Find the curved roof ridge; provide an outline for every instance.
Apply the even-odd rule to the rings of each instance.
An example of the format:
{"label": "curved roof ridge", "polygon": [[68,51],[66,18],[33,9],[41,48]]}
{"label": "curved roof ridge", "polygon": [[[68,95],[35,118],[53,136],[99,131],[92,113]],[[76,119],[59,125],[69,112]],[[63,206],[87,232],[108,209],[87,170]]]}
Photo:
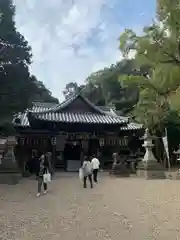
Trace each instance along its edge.
{"label": "curved roof ridge", "polygon": [[84,101],[96,111],[99,113],[104,114],[106,114],[105,111],[104,111],[97,106],[95,105],[91,102],[85,97],[83,96],[79,93],[77,94],[75,94],[71,97],[63,102],[58,105],[60,106],[58,106],[53,109],[53,111],[57,111],[62,110],[74,101],[79,97]]}
{"label": "curved roof ridge", "polygon": [[[105,111],[104,111],[97,106],[95,105],[86,98],[84,97],[80,94],[76,94],[74,95],[68,99],[59,104],[55,104],[57,105],[54,107],[50,107],[50,108],[43,111],[38,112],[41,113],[45,113],[56,112],[62,110],[74,101],[79,97],[95,110],[96,112],[101,114],[105,115],[109,114]],[[28,112],[30,112],[34,113],[33,110],[29,110]]]}
{"label": "curved roof ridge", "polygon": [[[76,94],[74,95],[68,99],[59,104],[55,104],[57,105],[53,108],[45,109],[38,112],[38,111],[35,112],[30,110],[27,112],[34,115],[43,114],[54,113],[64,109],[66,107],[74,101],[79,97],[81,98],[89,105],[98,113],[102,115],[104,115],[112,117],[123,120],[123,121],[128,123],[129,122],[129,118],[128,117],[124,117],[117,115],[114,109],[110,108],[109,107],[110,111],[105,111],[103,110],[99,107],[95,105],[91,102],[85,97],[80,94]],[[78,112],[81,113],[87,114],[88,112]],[[90,113],[92,114],[94,113],[89,112]],[[64,112],[67,113],[69,112]]]}
{"label": "curved roof ridge", "polygon": [[[79,112],[77,113],[81,114],[85,114],[87,115],[88,113],[92,115],[100,114],[101,115],[108,116],[113,118],[118,119],[124,122],[128,123],[129,121],[130,120],[126,117],[124,117],[117,115],[113,108],[109,108],[110,111],[106,111],[95,105],[91,102],[85,97],[80,94],[74,94],[73,96],[59,104],[54,104],[54,108],[53,106],[45,107],[41,109],[40,108],[38,112],[36,108],[36,111],[33,111],[33,109],[28,110],[27,112],[27,116],[34,115],[34,116],[46,114],[52,114],[57,113],[61,114],[63,112],[61,111],[66,109],[65,108],[79,97],[93,109],[96,111],[94,113],[89,111],[90,112],[83,112],[85,111]],[[68,111],[67,111],[63,111],[65,114],[72,113]]]}

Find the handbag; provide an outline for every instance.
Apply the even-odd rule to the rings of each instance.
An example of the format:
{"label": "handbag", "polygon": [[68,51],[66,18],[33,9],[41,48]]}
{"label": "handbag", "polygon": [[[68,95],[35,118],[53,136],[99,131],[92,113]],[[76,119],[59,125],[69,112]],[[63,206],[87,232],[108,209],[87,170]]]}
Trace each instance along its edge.
{"label": "handbag", "polygon": [[82,168],[80,168],[79,171],[79,176],[80,180],[83,180],[84,176],[84,173]]}
{"label": "handbag", "polygon": [[48,183],[51,182],[51,175],[48,171],[47,173],[43,174],[43,181],[44,183]]}

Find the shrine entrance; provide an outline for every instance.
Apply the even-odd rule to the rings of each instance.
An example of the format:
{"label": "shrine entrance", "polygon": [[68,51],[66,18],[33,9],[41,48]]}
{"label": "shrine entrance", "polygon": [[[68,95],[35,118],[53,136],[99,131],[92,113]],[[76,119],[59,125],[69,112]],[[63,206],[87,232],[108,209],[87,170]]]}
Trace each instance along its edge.
{"label": "shrine entrance", "polygon": [[66,170],[69,171],[78,171],[81,165],[81,142],[79,141],[68,141],[65,143],[64,154],[64,160],[66,164]]}
{"label": "shrine entrance", "polygon": [[96,134],[88,133],[67,133],[63,132],[65,133],[61,133],[54,139],[56,139],[54,144],[54,151],[55,167],[59,169],[63,169],[67,171],[78,171],[81,166],[82,161],[83,163],[84,156],[86,156],[90,158],[92,157],[93,153],[98,156],[99,148],[99,139],[94,135]]}

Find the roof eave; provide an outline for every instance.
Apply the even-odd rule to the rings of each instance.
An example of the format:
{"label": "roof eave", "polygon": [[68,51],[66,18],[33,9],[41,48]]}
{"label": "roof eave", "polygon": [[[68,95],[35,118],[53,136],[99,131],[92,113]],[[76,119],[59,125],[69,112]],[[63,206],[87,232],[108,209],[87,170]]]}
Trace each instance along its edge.
{"label": "roof eave", "polygon": [[27,116],[29,120],[30,124],[33,121],[48,122],[55,123],[59,123],[76,124],[92,124],[96,125],[94,124],[101,125],[99,124],[104,125],[111,125],[115,126],[115,125],[119,126],[119,127],[127,124],[127,121],[123,120],[122,120],[118,122],[87,122],[79,121],[75,122],[61,121],[57,119],[58,120],[54,119],[55,120],[49,119],[43,119],[43,117],[39,117],[41,116],[39,115],[43,113],[37,113],[29,112]]}

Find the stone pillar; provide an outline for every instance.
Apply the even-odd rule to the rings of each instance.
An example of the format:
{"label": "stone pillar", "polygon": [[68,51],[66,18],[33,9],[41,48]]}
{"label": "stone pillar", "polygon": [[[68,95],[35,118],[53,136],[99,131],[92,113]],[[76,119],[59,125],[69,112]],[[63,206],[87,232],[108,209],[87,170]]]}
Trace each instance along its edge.
{"label": "stone pillar", "polygon": [[178,170],[177,171],[175,176],[175,180],[180,180],[180,169]]}
{"label": "stone pillar", "polygon": [[165,170],[163,166],[159,163],[157,161],[152,151],[154,144],[152,144],[152,140],[153,138],[154,137],[150,136],[149,131],[147,128],[145,134],[144,138],[144,142],[143,147],[145,147],[146,151],[146,152],[142,161],[138,164],[137,169],[137,176],[142,177],[148,179],[165,179]]}
{"label": "stone pillar", "polygon": [[21,175],[18,167],[17,164],[14,153],[14,148],[17,143],[15,137],[11,136],[7,138],[6,147],[5,152],[4,150],[4,155],[1,161],[0,168],[0,183],[5,184],[17,184],[19,181],[21,177]]}
{"label": "stone pillar", "polygon": [[[178,163],[180,160],[180,145],[177,151],[174,151],[174,153],[176,156]],[[178,169],[176,173],[175,178],[176,180],[180,180],[180,169]]]}
{"label": "stone pillar", "polygon": [[1,166],[3,155],[5,150],[7,139],[2,137],[0,137],[0,164]]}

